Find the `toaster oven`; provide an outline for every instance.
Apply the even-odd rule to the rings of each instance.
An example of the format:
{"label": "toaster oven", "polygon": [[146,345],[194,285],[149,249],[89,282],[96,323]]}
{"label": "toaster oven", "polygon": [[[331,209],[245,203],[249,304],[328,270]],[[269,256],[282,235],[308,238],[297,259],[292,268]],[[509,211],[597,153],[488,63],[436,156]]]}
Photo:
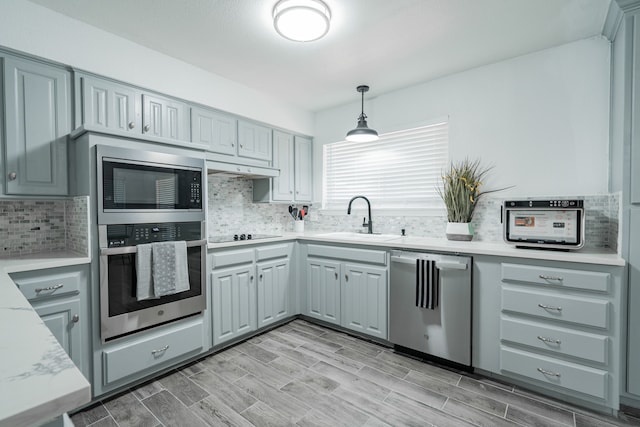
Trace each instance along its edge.
{"label": "toaster oven", "polygon": [[538,200],[510,200],[504,202],[502,211],[503,235],[504,241],[519,248],[553,249],[560,250],[576,250],[582,248],[585,243],[585,229],[584,206],[583,200],[568,199]]}

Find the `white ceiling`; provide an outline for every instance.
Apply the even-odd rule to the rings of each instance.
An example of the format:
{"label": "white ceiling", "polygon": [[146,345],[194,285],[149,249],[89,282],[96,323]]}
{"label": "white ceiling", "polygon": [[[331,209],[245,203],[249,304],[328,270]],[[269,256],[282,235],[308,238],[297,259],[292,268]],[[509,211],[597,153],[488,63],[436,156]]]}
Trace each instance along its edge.
{"label": "white ceiling", "polygon": [[275,0],[30,0],[33,2],[250,87],[270,93],[312,112],[358,100],[357,84],[371,85],[367,98],[446,75],[569,42],[601,34],[610,0],[325,0],[333,15],[329,33],[323,40],[307,43],[296,43],[281,38],[273,29],[271,15]]}

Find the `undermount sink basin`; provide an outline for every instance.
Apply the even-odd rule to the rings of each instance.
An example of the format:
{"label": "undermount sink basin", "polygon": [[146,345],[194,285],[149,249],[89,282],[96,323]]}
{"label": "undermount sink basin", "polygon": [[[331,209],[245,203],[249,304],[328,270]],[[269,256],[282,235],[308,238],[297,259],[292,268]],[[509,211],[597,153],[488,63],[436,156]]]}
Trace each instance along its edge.
{"label": "undermount sink basin", "polygon": [[397,239],[402,237],[398,235],[386,234],[371,234],[352,232],[331,232],[317,235],[317,237],[333,238],[337,239],[352,240],[375,241],[387,241]]}

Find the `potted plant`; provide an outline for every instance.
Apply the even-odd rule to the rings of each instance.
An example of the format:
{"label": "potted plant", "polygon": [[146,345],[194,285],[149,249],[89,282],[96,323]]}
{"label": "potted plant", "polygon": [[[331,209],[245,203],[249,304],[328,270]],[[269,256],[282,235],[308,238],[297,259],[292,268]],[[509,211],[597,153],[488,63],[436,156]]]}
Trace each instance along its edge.
{"label": "potted plant", "polygon": [[485,194],[501,190],[482,191],[481,187],[485,178],[492,167],[482,167],[479,160],[470,160],[468,158],[462,161],[450,163],[448,169],[444,171],[442,178],[442,188],[436,188],[445,204],[447,211],[447,220],[446,237],[451,240],[469,241],[473,239],[474,231],[471,223],[476,205],[481,197]]}

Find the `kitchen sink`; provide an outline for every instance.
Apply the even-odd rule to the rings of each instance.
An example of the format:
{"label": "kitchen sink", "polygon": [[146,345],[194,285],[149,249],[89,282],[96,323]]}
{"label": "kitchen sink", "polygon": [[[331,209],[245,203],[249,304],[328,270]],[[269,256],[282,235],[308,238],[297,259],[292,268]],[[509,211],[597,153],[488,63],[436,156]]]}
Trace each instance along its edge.
{"label": "kitchen sink", "polygon": [[349,240],[372,241],[388,241],[401,238],[402,237],[398,235],[388,234],[372,234],[352,232],[333,232],[329,233],[319,234],[315,237],[326,238],[331,238]]}

